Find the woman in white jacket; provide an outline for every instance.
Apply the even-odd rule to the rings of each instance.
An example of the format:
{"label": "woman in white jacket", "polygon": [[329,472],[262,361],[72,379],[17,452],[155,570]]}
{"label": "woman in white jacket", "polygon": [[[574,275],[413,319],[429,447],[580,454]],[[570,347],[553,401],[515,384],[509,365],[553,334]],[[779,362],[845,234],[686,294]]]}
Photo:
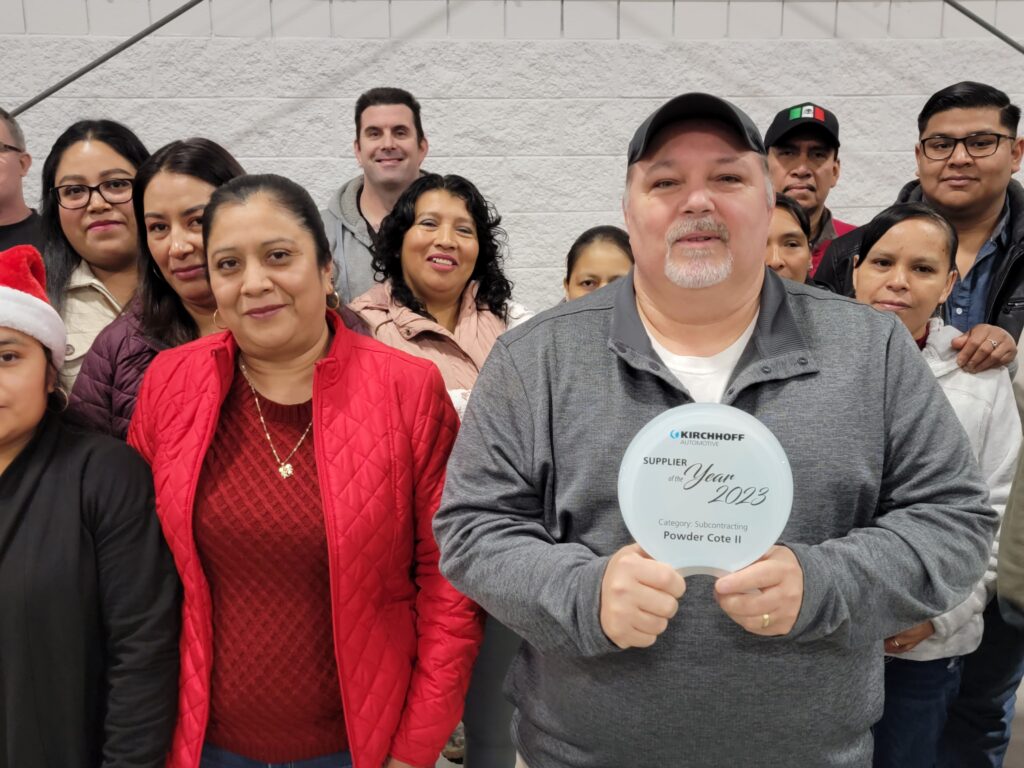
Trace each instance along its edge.
{"label": "woman in white jacket", "polygon": [[[947,299],[956,279],[955,259],[958,245],[955,231],[946,219],[921,203],[891,206],[866,225],[854,279],[857,300],[883,311],[896,313],[910,331],[965,429],[990,491],[990,503],[1002,516],[1021,444],[1021,426],[1007,370],[1003,367],[972,374],[959,367],[950,341],[961,333],[931,315]],[[984,611],[995,592],[997,543],[993,544],[988,570],[967,599],[947,613],[886,639],[886,699],[883,717],[876,726],[874,767],[929,768],[940,763],[939,746],[947,715],[960,687],[961,658],[977,649],[982,640]]]}

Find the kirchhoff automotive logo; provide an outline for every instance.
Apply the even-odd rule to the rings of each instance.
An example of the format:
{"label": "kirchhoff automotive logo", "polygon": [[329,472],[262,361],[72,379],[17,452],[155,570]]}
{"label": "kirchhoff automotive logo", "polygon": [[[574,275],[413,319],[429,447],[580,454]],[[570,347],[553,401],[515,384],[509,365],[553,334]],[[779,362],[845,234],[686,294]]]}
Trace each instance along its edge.
{"label": "kirchhoff automotive logo", "polygon": [[670,439],[679,440],[683,442],[692,441],[742,441],[746,436],[742,433],[715,432],[707,431],[679,430],[671,430],[669,434]]}

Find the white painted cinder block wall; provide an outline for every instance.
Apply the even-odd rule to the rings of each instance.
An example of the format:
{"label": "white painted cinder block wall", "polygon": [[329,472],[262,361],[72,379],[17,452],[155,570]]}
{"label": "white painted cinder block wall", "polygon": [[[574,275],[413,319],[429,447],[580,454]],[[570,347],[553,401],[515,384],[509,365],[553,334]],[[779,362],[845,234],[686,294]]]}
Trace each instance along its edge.
{"label": "white painted cinder block wall", "polygon": [[[841,218],[860,223],[892,200],[901,184],[912,177],[916,114],[930,93],[960,79],[992,82],[1023,102],[1022,56],[937,0],[269,0],[209,0],[20,118],[36,161],[28,194],[38,198],[38,173],[51,143],[68,124],[81,117],[111,117],[131,125],[152,150],[175,138],[204,134],[233,150],[248,170],[281,172],[305,184],[319,202],[357,170],[351,154],[354,100],[362,90],[379,85],[401,85],[420,97],[431,147],[427,169],[465,174],[493,199],[505,219],[510,238],[509,270],[519,299],[539,310],[559,299],[565,250],[580,231],[598,223],[619,223],[625,147],[636,125],[663,99],[687,90],[706,90],[734,99],[764,128],[776,110],[801,100],[814,100],[836,111],[841,122],[843,175],[829,202]],[[0,0],[0,105],[12,108],[181,4],[179,0]],[[971,9],[1017,38],[1024,38],[1024,0],[966,0]]]}

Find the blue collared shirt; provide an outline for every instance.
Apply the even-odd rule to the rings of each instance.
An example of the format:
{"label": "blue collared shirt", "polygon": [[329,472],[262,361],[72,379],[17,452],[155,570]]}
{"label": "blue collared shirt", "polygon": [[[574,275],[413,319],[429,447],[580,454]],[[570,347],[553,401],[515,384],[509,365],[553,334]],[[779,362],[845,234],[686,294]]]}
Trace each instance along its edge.
{"label": "blue collared shirt", "polygon": [[951,293],[945,304],[944,316],[945,322],[963,332],[967,332],[976,325],[988,322],[987,311],[987,303],[990,284],[997,266],[1009,250],[1009,206],[1007,202],[998,223],[992,234],[979,251],[974,264],[967,274],[958,276]]}

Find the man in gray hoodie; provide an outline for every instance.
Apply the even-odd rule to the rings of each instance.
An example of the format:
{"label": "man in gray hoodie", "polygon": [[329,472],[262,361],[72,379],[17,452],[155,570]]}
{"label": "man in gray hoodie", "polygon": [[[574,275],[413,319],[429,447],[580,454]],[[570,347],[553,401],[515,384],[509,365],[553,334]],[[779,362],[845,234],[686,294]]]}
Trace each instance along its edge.
{"label": "man in gray hoodie", "polygon": [[358,98],[355,109],[356,136],[352,148],[363,173],[345,183],[330,199],[327,207],[321,214],[330,245],[337,274],[336,286],[343,303],[349,303],[374,285],[371,249],[373,239],[384,217],[389,214],[398,199],[420,173],[420,167],[428,151],[428,143],[422,127],[419,102],[408,92],[398,88],[382,87],[369,90]]}
{"label": "man in gray hoodie", "polygon": [[[629,147],[624,212],[637,264],[631,275],[587,297],[550,310],[499,338],[475,386],[449,465],[444,497],[435,521],[443,571],[453,584],[525,639],[506,684],[516,710],[512,729],[523,763],[530,768],[620,768],[627,765],[684,768],[821,766],[863,768],[871,765],[871,726],[882,713],[883,639],[959,604],[984,572],[996,521],[963,430],[902,324],[895,318],[766,272],[762,258],[773,202],[762,138],[748,116],[726,101],[704,94],[685,94],[664,104],[639,127]],[[793,512],[780,539],[758,562],[722,578],[681,577],[670,565],[652,560],[632,541],[617,504],[616,477],[626,447],[642,426],[669,408],[695,401],[727,403],[756,417],[778,437],[794,470]]]}

